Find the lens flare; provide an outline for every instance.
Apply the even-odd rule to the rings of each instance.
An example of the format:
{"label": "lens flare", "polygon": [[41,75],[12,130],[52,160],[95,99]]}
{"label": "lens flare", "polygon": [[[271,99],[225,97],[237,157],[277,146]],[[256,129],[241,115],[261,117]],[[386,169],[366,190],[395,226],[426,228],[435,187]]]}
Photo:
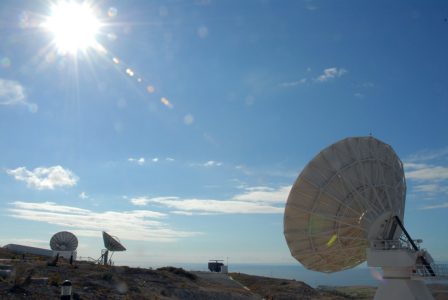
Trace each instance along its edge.
{"label": "lens flare", "polygon": [[378,280],[385,284],[387,284],[386,280],[383,279],[383,277],[379,271],[375,268],[371,268],[370,271],[373,277]]}
{"label": "lens flare", "polygon": [[1,62],[2,66],[5,67],[9,67],[11,64],[11,62],[9,58],[5,57],[1,60]]}
{"label": "lens flare", "polygon": [[148,92],[153,93],[154,91],[154,87],[152,86],[148,86],[147,88]]}
{"label": "lens flare", "polygon": [[115,17],[117,14],[117,9],[113,7],[110,7],[108,11],[108,15],[111,17]]}
{"label": "lens flare", "polygon": [[184,120],[185,124],[189,125],[190,124],[194,121],[194,119],[192,115],[186,115],[184,118]]}
{"label": "lens flare", "polygon": [[33,103],[34,104],[30,104],[28,107],[28,111],[31,113],[36,113],[38,110],[38,105]]}
{"label": "lens flare", "polygon": [[334,242],[337,238],[337,237],[336,233],[329,241],[327,244],[327,246],[329,246],[334,243]]}
{"label": "lens flare", "polygon": [[114,33],[109,33],[107,36],[108,40],[111,41],[115,41],[117,39],[117,35]]}

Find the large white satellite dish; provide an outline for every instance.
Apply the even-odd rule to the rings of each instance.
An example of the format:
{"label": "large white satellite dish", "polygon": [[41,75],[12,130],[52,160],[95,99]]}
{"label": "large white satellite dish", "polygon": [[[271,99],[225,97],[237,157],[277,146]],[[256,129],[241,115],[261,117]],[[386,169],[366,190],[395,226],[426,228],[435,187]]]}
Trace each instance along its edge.
{"label": "large white satellite dish", "polygon": [[332,273],[352,268],[367,260],[368,266],[383,268],[384,282],[380,283],[375,299],[394,299],[398,300],[413,299],[433,299],[423,280],[448,280],[448,268],[444,265],[434,265],[431,257],[425,249],[419,247],[420,240],[413,241],[403,227],[406,187],[403,164],[390,146],[372,137],[355,137],[342,140],[331,145],[323,150],[308,163],[297,178],[290,192],[286,205],[284,217],[284,234],[292,256],[308,269],[326,273]]}
{"label": "large white satellite dish", "polygon": [[52,250],[57,251],[73,251],[77,249],[78,245],[78,240],[76,236],[72,233],[67,231],[62,231],[53,235],[53,236],[50,241],[50,246]]}

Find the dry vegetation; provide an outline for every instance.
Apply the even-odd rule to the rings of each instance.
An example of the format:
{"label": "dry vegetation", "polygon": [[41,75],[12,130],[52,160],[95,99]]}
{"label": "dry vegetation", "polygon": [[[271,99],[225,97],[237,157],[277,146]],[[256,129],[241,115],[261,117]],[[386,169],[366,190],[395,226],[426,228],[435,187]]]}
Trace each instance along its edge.
{"label": "dry vegetation", "polygon": [[[11,277],[0,279],[0,299],[60,299],[61,285],[64,280],[71,280],[73,287],[73,299],[193,299],[197,300],[206,299],[226,300],[224,299],[259,300],[263,299],[282,300],[305,299],[338,300],[347,299],[347,297],[342,297],[316,290],[304,283],[299,281],[273,278],[234,273],[229,274],[233,279],[251,290],[229,286],[199,278],[195,275],[180,268],[167,267],[154,270],[122,266],[118,267],[97,265],[93,263],[80,262],[75,266],[71,266],[68,260],[59,258],[56,266],[51,266],[52,258],[27,254],[32,260],[28,261],[10,260],[19,253],[0,248],[0,259],[8,259],[0,261],[0,265],[14,265],[14,272]],[[428,285],[436,300],[448,300],[448,284],[432,284]],[[31,283],[31,278],[49,278],[48,284],[42,285]],[[340,291],[352,292],[361,287],[341,287]],[[373,299],[373,297],[365,297],[361,295],[356,299]]]}
{"label": "dry vegetation", "polygon": [[[60,258],[56,267],[47,264],[53,258],[46,258],[35,255],[26,255],[34,260],[30,261],[11,261],[10,258],[17,253],[4,249],[0,249],[0,257],[8,261],[0,261],[0,264],[14,265],[15,269],[13,276],[0,280],[0,299],[60,299],[61,285],[64,280],[70,280],[73,285],[73,299],[208,299],[239,299],[244,300],[261,299],[259,296],[241,288],[231,287],[197,278],[195,275],[178,268],[167,267],[154,270],[139,268],[105,266],[84,262],[78,262],[77,266],[71,266],[68,260]],[[45,285],[31,284],[31,278],[49,278],[49,283]]]}

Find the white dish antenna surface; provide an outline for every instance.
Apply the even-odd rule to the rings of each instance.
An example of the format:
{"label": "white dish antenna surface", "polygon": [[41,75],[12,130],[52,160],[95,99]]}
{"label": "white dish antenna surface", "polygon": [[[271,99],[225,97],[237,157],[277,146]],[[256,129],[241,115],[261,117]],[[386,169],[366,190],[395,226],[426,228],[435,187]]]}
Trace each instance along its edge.
{"label": "white dish antenna surface", "polygon": [[67,231],[62,231],[57,233],[51,238],[50,242],[50,246],[52,250],[57,251],[73,251],[77,249],[78,245],[78,240],[76,236],[72,233]]}
{"label": "white dish antenna surface", "polygon": [[126,251],[126,248],[118,241],[115,238],[104,231],[103,232],[103,238],[104,244],[106,249],[110,251]]}
{"label": "white dish antenna surface", "polygon": [[[366,249],[369,245],[368,239],[372,232],[378,232],[383,225],[374,220],[387,218],[398,214],[402,221],[405,205],[406,186],[403,165],[392,147],[372,137],[355,137],[345,139],[335,143],[324,149],[307,164],[296,180],[289,194],[284,215],[284,234],[292,256],[309,270],[331,273],[355,267],[366,260]],[[397,231],[396,236],[402,233]]]}

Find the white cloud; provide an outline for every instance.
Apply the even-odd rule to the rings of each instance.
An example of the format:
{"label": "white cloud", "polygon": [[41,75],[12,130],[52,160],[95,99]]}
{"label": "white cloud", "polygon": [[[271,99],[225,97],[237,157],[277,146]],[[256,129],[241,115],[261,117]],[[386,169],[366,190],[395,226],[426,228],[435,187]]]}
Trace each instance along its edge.
{"label": "white cloud", "polygon": [[158,160],[158,158],[154,158],[153,160],[152,158],[152,161],[157,162]]}
{"label": "white cloud", "polygon": [[234,168],[238,169],[242,169],[244,167],[240,166],[238,166]]}
{"label": "white cloud", "polygon": [[[155,202],[145,197],[139,197],[137,198],[131,198],[131,202],[135,205],[143,206],[147,205],[148,202]],[[162,197],[158,198],[152,198],[155,199],[163,199],[161,200],[170,199],[179,199],[176,197]]]}
{"label": "white cloud", "polygon": [[420,192],[434,192],[438,191],[439,187],[437,184],[429,184],[425,185],[416,186],[413,191]]}
{"label": "white cloud", "polygon": [[446,208],[448,207],[448,203],[444,203],[444,204],[432,206],[424,206],[419,208],[419,210],[437,209],[442,208]]}
{"label": "white cloud", "polygon": [[167,161],[174,161],[174,159],[170,158],[166,158]]}
{"label": "white cloud", "polygon": [[167,197],[163,198],[159,198],[147,199],[148,201],[162,204],[170,208],[175,208],[182,211],[203,211],[217,213],[284,213],[284,208],[271,206],[260,203],[228,200],[226,201],[194,199],[188,199],[182,200],[177,198],[176,200],[166,198],[174,198],[172,197]]}
{"label": "white cloud", "polygon": [[7,105],[22,104],[26,104],[26,100],[27,96],[22,85],[21,85],[16,81],[8,80],[4,79],[0,79],[0,104]]}
{"label": "white cloud", "polygon": [[359,98],[364,98],[364,95],[359,93],[355,93],[354,96],[354,97]]}
{"label": "white cloud", "polygon": [[294,82],[286,83],[279,84],[279,86],[284,87],[297,86],[298,84],[302,84],[306,83],[307,78],[304,78],[299,81]]}
{"label": "white cloud", "polygon": [[372,83],[365,83],[361,85],[364,87],[372,87],[376,86]]}
{"label": "white cloud", "polygon": [[56,166],[48,168],[40,167],[33,170],[35,171],[29,171],[24,167],[20,167],[14,170],[7,169],[6,171],[9,175],[13,175],[15,179],[27,182],[29,187],[33,187],[40,190],[45,189],[54,189],[55,186],[74,186],[79,179],[76,175],[69,170],[68,169],[64,169],[60,166]]}
{"label": "white cloud", "polygon": [[186,199],[181,199],[177,197],[163,197],[153,198],[141,197],[131,199],[132,204],[144,206],[151,202],[162,204],[170,208],[174,208],[182,212],[178,214],[188,215],[197,214],[203,214],[197,212],[218,213],[284,213],[284,207],[276,207],[272,205],[285,203],[289,194],[291,186],[277,188],[261,187],[246,188],[247,192],[243,194],[236,195],[230,200],[226,200],[222,201],[218,200]]}
{"label": "white cloud", "polygon": [[317,82],[324,82],[328,81],[327,77],[324,75],[322,75],[320,76],[313,81]]}
{"label": "white cloud", "polygon": [[201,234],[197,232],[190,232],[176,231],[171,229],[165,224],[158,221],[148,220],[148,218],[164,218],[168,216],[162,213],[144,210],[137,210],[126,212],[116,212],[110,211],[98,213],[83,209],[56,205],[55,203],[32,203],[17,202],[9,204],[22,209],[8,209],[12,213],[10,216],[16,218],[41,222],[52,224],[65,228],[74,228],[80,230],[72,230],[73,233],[82,236],[98,236],[102,230],[108,231],[122,239],[129,240],[166,242],[173,242],[182,237],[186,237]]}
{"label": "white cloud", "polygon": [[311,71],[311,68],[308,68],[307,71]]}
{"label": "white cloud", "polygon": [[[446,148],[434,150],[430,150],[426,149],[427,150],[419,151],[416,155],[412,155],[405,160],[411,162],[420,161],[430,160],[433,159],[438,158],[447,154],[448,154],[448,147],[446,147]],[[409,165],[411,164],[406,164]]]}
{"label": "white cloud", "polygon": [[324,75],[322,75],[315,79],[313,79],[315,83],[316,82],[324,82],[328,81],[329,78],[335,78],[336,76],[340,77],[349,72],[345,69],[340,69],[338,72],[337,68],[330,68],[324,70]]}
{"label": "white cloud", "polygon": [[[407,179],[419,181],[440,181],[444,180],[448,178],[448,168],[440,166],[429,165],[425,164],[419,164],[409,163],[404,165],[406,171],[405,175]],[[412,170],[414,171],[407,171]]]}
{"label": "white cloud", "polygon": [[288,196],[292,186],[284,186],[276,190],[273,188],[266,187],[262,187],[244,188],[249,192],[243,193],[245,194],[236,195],[233,199],[241,201],[259,202],[268,203],[286,203]]}
{"label": "white cloud", "polygon": [[325,69],[324,72],[326,77],[329,78],[334,78],[338,73],[337,69],[335,68],[328,68],[330,69]]}
{"label": "white cloud", "polygon": [[13,205],[17,207],[32,210],[42,210],[54,212],[70,213],[77,214],[88,214],[90,210],[81,209],[68,206],[64,206],[56,205],[57,204],[52,202],[36,203],[28,203],[17,201],[12,203],[8,203],[8,204]]}
{"label": "white cloud", "polygon": [[204,167],[219,166],[223,164],[221,163],[217,163],[213,161],[209,161],[203,164],[190,164],[190,166],[206,166]]}
{"label": "white cloud", "polygon": [[347,73],[348,73],[348,71],[344,69],[340,69],[338,73],[338,75],[339,77]]}
{"label": "white cloud", "polygon": [[28,246],[35,247],[41,247],[48,246],[49,242],[48,240],[27,239],[18,238],[12,238],[8,239],[0,239],[0,247],[1,247],[8,244],[15,244]]}
{"label": "white cloud", "polygon": [[295,82],[287,83],[282,83],[278,85],[284,87],[295,86],[299,84],[299,81]]}
{"label": "white cloud", "polygon": [[187,216],[196,215],[214,215],[217,213],[202,213],[194,212],[178,211],[171,211],[171,213],[183,215],[189,215]]}
{"label": "white cloud", "polygon": [[134,161],[141,165],[145,162],[145,159],[143,158],[138,159],[130,158],[129,157],[128,161]]}
{"label": "white cloud", "polygon": [[85,192],[82,192],[79,196],[80,198],[85,199],[89,198],[89,196],[85,195]]}

